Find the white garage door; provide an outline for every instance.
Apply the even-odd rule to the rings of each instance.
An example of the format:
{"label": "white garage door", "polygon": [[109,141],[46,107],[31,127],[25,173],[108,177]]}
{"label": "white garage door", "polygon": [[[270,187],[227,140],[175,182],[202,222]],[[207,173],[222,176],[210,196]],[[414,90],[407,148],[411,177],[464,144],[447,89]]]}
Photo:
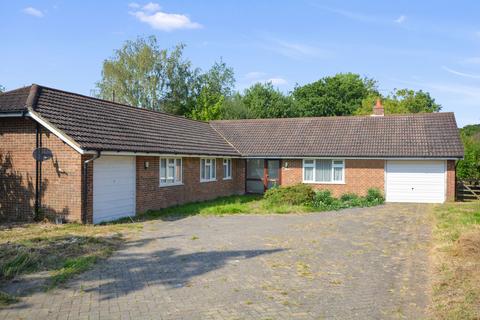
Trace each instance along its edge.
{"label": "white garage door", "polygon": [[123,156],[102,156],[94,161],[93,180],[93,222],[98,223],[104,221],[114,220],[122,217],[135,215],[135,192],[136,186],[135,157]]}
{"label": "white garage door", "polygon": [[430,203],[443,203],[445,200],[445,161],[387,161],[386,168],[386,202],[407,202]]}

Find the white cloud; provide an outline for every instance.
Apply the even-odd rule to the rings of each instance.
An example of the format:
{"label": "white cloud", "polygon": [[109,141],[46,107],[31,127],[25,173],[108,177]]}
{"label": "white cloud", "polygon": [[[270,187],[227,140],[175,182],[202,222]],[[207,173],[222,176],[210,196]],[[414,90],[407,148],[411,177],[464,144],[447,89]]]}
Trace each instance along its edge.
{"label": "white cloud", "polygon": [[22,10],[25,14],[33,16],[40,18],[44,16],[44,13],[41,11],[32,7],[27,7]]}
{"label": "white cloud", "polygon": [[395,23],[401,24],[408,18],[404,15],[399,16],[397,19],[394,20]]}
{"label": "white cloud", "polygon": [[463,77],[471,78],[476,79],[480,79],[480,75],[466,73],[454,70],[445,66],[442,66],[442,69],[452,74]]}
{"label": "white cloud", "polygon": [[152,12],[156,12],[161,10],[161,8],[159,4],[158,3],[154,3],[150,2],[142,7],[143,10],[145,11]]}
{"label": "white cloud", "polygon": [[271,78],[266,80],[266,82],[270,82],[274,85],[280,86],[281,85],[285,85],[289,82],[286,79],[277,77],[278,78]]}
{"label": "white cloud", "polygon": [[128,4],[129,7],[135,9],[139,8],[140,6],[139,4],[135,2],[132,2]]}
{"label": "white cloud", "polygon": [[172,31],[176,29],[195,29],[202,28],[201,24],[191,21],[190,18],[182,14],[178,14],[168,13],[161,11],[161,7],[156,3],[152,3],[150,2],[141,8],[141,9],[134,12],[130,12],[130,14],[136,17],[140,21],[146,23],[152,27],[152,28],[164,31]]}

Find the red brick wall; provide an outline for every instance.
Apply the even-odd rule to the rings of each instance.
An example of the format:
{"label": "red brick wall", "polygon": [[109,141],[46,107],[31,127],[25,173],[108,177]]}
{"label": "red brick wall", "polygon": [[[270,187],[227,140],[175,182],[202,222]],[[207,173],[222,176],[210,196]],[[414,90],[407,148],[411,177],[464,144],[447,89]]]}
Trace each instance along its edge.
{"label": "red brick wall", "polygon": [[[245,161],[242,159],[232,159],[232,180],[223,180],[223,158],[216,159],[216,169],[217,181],[200,183],[200,158],[183,158],[183,185],[164,187],[159,187],[159,157],[154,157],[136,156],[136,170],[137,180],[136,184],[137,212],[144,212],[148,210],[153,210],[189,202],[201,201],[234,194],[243,194],[245,189]],[[150,165],[148,169],[144,168],[144,161],[149,161]]]}
{"label": "red brick wall", "polygon": [[455,179],[456,175],[455,160],[447,160],[447,178],[446,197],[446,201],[455,201],[456,184],[456,180]]}
{"label": "red brick wall", "polygon": [[[340,196],[345,193],[355,193],[359,195],[365,195],[369,188],[377,188],[384,192],[384,160],[345,160],[345,184],[310,184],[317,189],[329,189],[335,197]],[[282,168],[281,172],[282,176],[282,185],[290,185],[297,184],[302,182],[302,160],[296,159],[290,159],[288,160],[282,160]],[[288,167],[286,167],[286,163],[288,163]]]}
{"label": "red brick wall", "polygon": [[[0,220],[31,220],[34,216],[35,184],[36,176],[35,161],[31,155],[36,146],[35,122],[27,118],[0,118],[0,155],[2,159],[2,169],[0,169]],[[42,210],[47,214],[59,214],[67,216],[67,220],[79,220],[81,216],[81,155],[54,135],[43,129],[42,134],[43,147],[51,149],[54,157],[42,163]]]}

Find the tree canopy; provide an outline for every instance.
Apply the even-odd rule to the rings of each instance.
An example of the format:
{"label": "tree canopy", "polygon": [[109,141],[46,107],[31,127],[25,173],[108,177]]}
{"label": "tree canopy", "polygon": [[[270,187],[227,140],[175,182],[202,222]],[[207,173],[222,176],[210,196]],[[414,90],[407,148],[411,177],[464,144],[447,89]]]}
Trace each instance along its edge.
{"label": "tree canopy", "polygon": [[116,50],[113,56],[103,62],[102,79],[96,84],[99,97],[135,106],[172,113],[199,120],[256,118],[271,118],[317,116],[370,115],[376,98],[381,98],[387,114],[427,112],[439,112],[441,108],[427,91],[415,91],[407,88],[395,90],[386,97],[379,93],[377,81],[354,73],[339,73],[332,76],[326,76],[314,82],[296,86],[291,92],[282,92],[271,83],[255,83],[241,92],[234,91],[235,85],[234,71],[221,59],[213,64],[206,72],[194,67],[191,61],[184,56],[185,45],[179,44],[171,49],[161,49],[156,37],[138,38],[133,41],[126,41],[120,49]]}
{"label": "tree canopy", "polygon": [[475,125],[468,125],[464,127],[460,130],[461,136],[464,146],[464,153],[465,151],[464,159],[459,161],[457,165],[457,174],[458,178],[463,179],[480,179],[480,123]]}
{"label": "tree canopy", "polygon": [[115,99],[115,101],[148,109],[158,110],[205,120],[213,119],[221,114],[217,110],[222,103],[225,95],[232,93],[234,84],[233,70],[222,61],[215,63],[211,69],[204,73],[198,68],[193,67],[191,61],[185,58],[183,52],[186,45],[180,44],[170,50],[160,48],[156,38],[152,36],[147,38],[138,38],[134,41],[127,41],[120,49],[116,50],[113,57],[104,61],[102,71],[102,78],[96,85],[99,91],[98,96],[104,99]]}
{"label": "tree canopy", "polygon": [[293,90],[292,95],[299,113],[302,116],[331,116],[352,115],[361,105],[363,100],[372,95],[379,95],[376,81],[368,78],[362,78],[360,75],[351,73],[340,73],[333,76],[327,76],[315,82],[302,86],[298,86]]}

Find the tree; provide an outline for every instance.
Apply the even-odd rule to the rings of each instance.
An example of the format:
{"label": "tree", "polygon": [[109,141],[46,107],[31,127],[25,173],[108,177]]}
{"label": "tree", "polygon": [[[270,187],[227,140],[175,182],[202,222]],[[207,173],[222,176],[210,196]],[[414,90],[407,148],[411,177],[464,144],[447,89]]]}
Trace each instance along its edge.
{"label": "tree", "polygon": [[243,100],[243,95],[238,92],[234,94],[225,98],[221,110],[221,119],[244,119],[251,118],[248,109]]}
{"label": "tree", "polygon": [[266,83],[256,83],[244,91],[242,100],[247,110],[247,114],[248,118],[276,118],[295,117],[296,115],[292,99],[273,87],[272,83],[268,82]]}
{"label": "tree", "polygon": [[191,109],[189,116],[194,119],[207,121],[210,120],[220,119],[222,116],[222,108],[225,97],[232,95],[235,82],[233,69],[229,67],[221,60],[219,62],[215,62],[209,71],[199,76],[198,83],[199,92],[197,96],[195,105]]}
{"label": "tree", "polygon": [[462,139],[464,146],[464,159],[458,161],[457,168],[457,174],[458,178],[463,179],[480,179],[480,124],[475,125],[468,125],[460,130]]}
{"label": "tree", "polygon": [[377,84],[375,80],[367,78],[362,78],[360,75],[351,73],[340,73],[333,76],[325,77],[315,82],[301,86],[296,86],[292,94],[300,116],[329,116],[352,115],[361,105],[363,100],[371,95],[378,95]]}
{"label": "tree", "polygon": [[4,92],[5,91],[5,87],[1,85],[0,86],[0,93]]}
{"label": "tree", "polygon": [[392,93],[385,97],[378,95],[370,95],[362,101],[362,106],[354,114],[367,115],[372,113],[372,109],[376,99],[381,97],[383,106],[384,106],[385,114],[397,114],[418,113],[427,112],[425,113],[438,112],[441,110],[441,105],[437,104],[430,94],[421,90],[417,91],[406,89],[395,89]]}

